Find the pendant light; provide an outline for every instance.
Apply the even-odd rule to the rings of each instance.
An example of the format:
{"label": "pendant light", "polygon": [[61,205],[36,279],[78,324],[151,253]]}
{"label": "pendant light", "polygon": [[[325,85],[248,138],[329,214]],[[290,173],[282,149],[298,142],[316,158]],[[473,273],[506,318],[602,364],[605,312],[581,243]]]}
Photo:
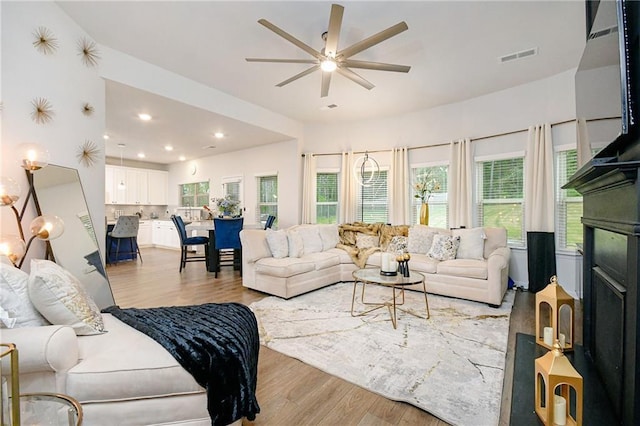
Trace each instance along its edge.
{"label": "pendant light", "polygon": [[[118,146],[120,149],[120,167],[123,167],[123,150],[126,145],[124,144],[118,144]],[[119,184],[118,183],[118,187],[120,190],[124,190],[126,187],[126,186],[124,182],[123,177],[121,177],[121,180]]]}

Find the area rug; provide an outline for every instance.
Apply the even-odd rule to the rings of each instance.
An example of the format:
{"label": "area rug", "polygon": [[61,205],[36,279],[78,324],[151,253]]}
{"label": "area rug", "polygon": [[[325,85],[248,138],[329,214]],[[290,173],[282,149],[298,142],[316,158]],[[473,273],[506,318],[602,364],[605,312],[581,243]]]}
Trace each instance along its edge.
{"label": "area rug", "polygon": [[[491,308],[485,304],[429,294],[430,320],[421,319],[398,310],[398,328],[393,329],[388,309],[381,309],[359,317],[351,317],[352,283],[341,283],[287,300],[272,296],[250,305],[258,319],[261,344],[393,400],[410,403],[451,424],[480,426],[497,425],[499,421],[502,387],[510,317],[515,292],[509,290],[500,308]],[[424,315],[424,296],[420,293],[407,290],[405,308],[418,314]],[[367,286],[367,300],[390,298],[391,289],[379,286]]]}

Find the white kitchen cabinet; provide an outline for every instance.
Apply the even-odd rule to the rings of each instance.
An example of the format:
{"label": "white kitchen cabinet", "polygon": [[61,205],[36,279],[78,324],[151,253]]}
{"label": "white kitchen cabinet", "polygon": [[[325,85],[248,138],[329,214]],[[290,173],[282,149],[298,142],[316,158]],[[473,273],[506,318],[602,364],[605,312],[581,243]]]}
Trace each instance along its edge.
{"label": "white kitchen cabinet", "polygon": [[152,227],[152,241],[154,246],[161,247],[180,249],[180,242],[178,233],[172,221],[154,220]]}
{"label": "white kitchen cabinet", "polygon": [[[126,172],[125,168],[107,165],[105,168],[105,204],[126,204]],[[125,188],[121,187],[120,183],[125,183]]]}
{"label": "white kitchen cabinet", "polygon": [[125,203],[131,205],[149,205],[148,188],[148,172],[140,169],[126,169],[126,177],[125,181],[126,187],[126,192]]}
{"label": "white kitchen cabinet", "polygon": [[168,171],[150,170],[148,172],[148,200],[150,205],[168,205]]}
{"label": "white kitchen cabinet", "polygon": [[146,220],[141,220],[139,223],[139,227],[137,239],[138,245],[142,247],[146,246],[150,246],[153,244],[152,235],[153,228],[152,227],[152,221]]}

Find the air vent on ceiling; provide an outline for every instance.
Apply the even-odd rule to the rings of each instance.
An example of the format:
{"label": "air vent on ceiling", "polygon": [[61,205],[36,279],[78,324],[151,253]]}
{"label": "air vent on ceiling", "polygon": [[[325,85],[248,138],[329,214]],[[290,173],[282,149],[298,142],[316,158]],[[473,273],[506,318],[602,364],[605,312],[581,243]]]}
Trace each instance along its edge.
{"label": "air vent on ceiling", "polygon": [[214,145],[205,145],[207,146],[203,146],[202,149],[214,149],[217,147]]}
{"label": "air vent on ceiling", "polygon": [[613,27],[606,28],[602,30],[600,30],[590,34],[588,38],[590,40],[602,37],[613,33],[617,33],[619,27],[615,26],[611,26]]}
{"label": "air vent on ceiling", "polygon": [[500,62],[503,63],[536,55],[537,53],[537,48],[532,48],[530,49],[525,50],[518,52],[517,52],[503,56],[499,58]]}
{"label": "air vent on ceiling", "polygon": [[328,104],[330,105],[323,106],[319,109],[324,110],[326,110],[336,108],[339,106],[335,104]]}

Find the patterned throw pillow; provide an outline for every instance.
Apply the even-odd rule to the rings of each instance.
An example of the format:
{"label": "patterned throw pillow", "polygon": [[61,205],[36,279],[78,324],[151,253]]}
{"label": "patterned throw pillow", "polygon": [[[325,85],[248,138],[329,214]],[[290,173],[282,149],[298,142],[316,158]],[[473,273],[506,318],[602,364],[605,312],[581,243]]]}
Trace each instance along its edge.
{"label": "patterned throw pillow", "polygon": [[460,236],[452,236],[437,234],[433,236],[433,243],[428,253],[427,252],[428,257],[441,261],[455,259],[460,241]]}
{"label": "patterned throw pillow", "polygon": [[374,247],[378,247],[379,243],[379,235],[370,235],[358,232],[356,235],[356,247],[359,249],[366,249]]}
{"label": "patterned throw pillow", "polygon": [[393,236],[387,248],[387,252],[399,254],[406,253],[408,250],[408,238],[404,236]]}
{"label": "patterned throw pillow", "polygon": [[430,229],[424,225],[414,225],[409,229],[408,244],[408,249],[409,253],[423,254],[427,254],[432,244],[433,238],[436,232]]}
{"label": "patterned throw pillow", "polygon": [[287,234],[285,230],[280,230],[276,231],[270,228],[266,229],[266,240],[272,255],[275,258],[283,258],[289,256],[289,248]]}
{"label": "patterned throw pillow", "polygon": [[104,332],[104,323],[100,312],[95,303],[85,291],[81,283],[70,273],[55,263],[46,260],[35,259],[31,260],[31,274],[29,278],[28,288],[31,301],[43,316],[53,324],[58,325],[70,325],[78,335],[90,335]]}
{"label": "patterned throw pillow", "polygon": [[[29,299],[28,288],[29,275],[23,271],[15,267],[10,263],[0,263],[0,308],[4,309],[8,316],[7,321],[10,327],[35,327],[49,324],[47,320],[40,314]],[[0,321],[0,328],[5,327],[5,323]]]}

